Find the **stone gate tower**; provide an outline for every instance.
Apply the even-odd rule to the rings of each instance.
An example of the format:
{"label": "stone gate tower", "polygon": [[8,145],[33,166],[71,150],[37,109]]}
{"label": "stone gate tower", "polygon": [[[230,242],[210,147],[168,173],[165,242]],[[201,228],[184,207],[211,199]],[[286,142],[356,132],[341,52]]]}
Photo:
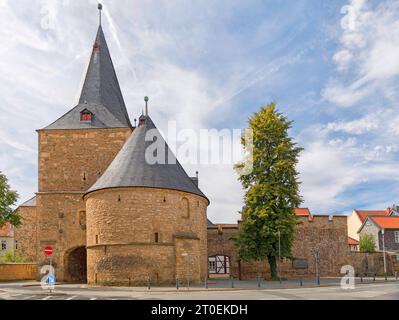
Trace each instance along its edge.
{"label": "stone gate tower", "polygon": [[43,129],[37,130],[39,138],[38,191],[36,197],[38,255],[37,260],[39,265],[48,263],[42,252],[45,245],[53,245],[55,250],[53,261],[56,269],[58,279],[69,281],[84,280],[86,271],[85,261],[86,249],[86,211],[82,196],[96,181],[104,172],[131,134],[133,129],[130,122],[101,25],[99,26],[78,105],[53,123]]}
{"label": "stone gate tower", "polygon": [[[119,85],[104,35],[100,24],[93,47],[78,105],[51,124],[37,131],[39,139],[38,190],[35,197],[19,207],[23,225],[16,231],[20,252],[37,262],[39,267],[50,262],[43,252],[45,246],[52,245],[54,249],[52,260],[58,281],[77,281],[97,285],[136,285],[145,284],[148,276],[156,283],[173,283],[176,277],[197,282],[207,277],[207,224],[206,211],[209,201],[198,187],[198,179],[190,178],[168,148],[148,114],[142,115],[137,128],[132,127]],[[158,137],[156,145],[163,145],[167,160],[166,164],[148,162],[145,156],[147,150],[154,146],[144,138],[150,131]]]}

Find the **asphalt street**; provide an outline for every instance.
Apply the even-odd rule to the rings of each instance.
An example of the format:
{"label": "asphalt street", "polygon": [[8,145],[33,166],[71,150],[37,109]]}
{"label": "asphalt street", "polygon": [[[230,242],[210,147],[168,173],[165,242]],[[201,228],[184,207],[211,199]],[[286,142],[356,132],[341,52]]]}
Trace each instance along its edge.
{"label": "asphalt street", "polygon": [[126,300],[165,300],[277,300],[351,300],[364,299],[379,300],[399,300],[399,281],[391,281],[385,282],[381,281],[370,283],[357,283],[354,289],[343,289],[339,286],[333,284],[324,286],[303,287],[293,288],[246,289],[234,288],[213,288],[209,289],[189,288],[181,288],[177,290],[173,288],[153,288],[149,290],[146,288],[89,288],[85,285],[68,284],[58,285],[53,292],[44,291],[37,282],[28,281],[30,282],[20,282],[0,283],[0,299],[7,300]]}

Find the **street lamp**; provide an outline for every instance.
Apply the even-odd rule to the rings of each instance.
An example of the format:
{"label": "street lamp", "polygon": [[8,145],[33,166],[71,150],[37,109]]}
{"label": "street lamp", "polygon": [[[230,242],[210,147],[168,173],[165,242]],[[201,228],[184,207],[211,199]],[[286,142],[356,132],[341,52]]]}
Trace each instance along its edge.
{"label": "street lamp", "polygon": [[382,229],[382,238],[383,250],[383,254],[384,270],[384,275],[386,279],[387,276],[386,259],[385,244],[385,238],[384,233],[385,235],[385,229]]}

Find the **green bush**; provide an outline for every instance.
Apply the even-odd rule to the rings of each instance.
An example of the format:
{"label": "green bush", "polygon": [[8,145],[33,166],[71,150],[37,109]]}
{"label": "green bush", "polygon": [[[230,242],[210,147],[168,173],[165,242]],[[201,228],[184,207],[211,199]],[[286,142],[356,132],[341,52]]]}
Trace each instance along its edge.
{"label": "green bush", "polygon": [[359,246],[360,251],[363,252],[371,253],[375,252],[376,246],[374,238],[371,234],[366,234],[360,237]]}
{"label": "green bush", "polygon": [[25,259],[21,256],[10,251],[6,252],[5,255],[1,256],[0,257],[0,263],[21,263],[25,262]]}

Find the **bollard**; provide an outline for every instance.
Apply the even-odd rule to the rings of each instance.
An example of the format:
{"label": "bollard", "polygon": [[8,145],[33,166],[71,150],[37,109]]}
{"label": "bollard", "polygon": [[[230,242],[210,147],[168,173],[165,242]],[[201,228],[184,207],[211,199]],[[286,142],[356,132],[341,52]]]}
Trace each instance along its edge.
{"label": "bollard", "polygon": [[320,276],[317,276],[317,285],[320,285]]}
{"label": "bollard", "polygon": [[373,276],[373,281],[376,281],[376,273],[374,273]]}
{"label": "bollard", "polygon": [[205,288],[208,289],[208,284],[207,277],[205,277]]}
{"label": "bollard", "polygon": [[303,280],[304,279],[300,278],[300,286],[303,286]]}
{"label": "bollard", "polygon": [[395,280],[398,280],[398,273],[399,272],[395,271]]}
{"label": "bollard", "polygon": [[261,286],[260,276],[258,274],[257,279],[257,283],[258,281],[257,285],[259,289]]}
{"label": "bollard", "polygon": [[360,278],[360,282],[363,282],[363,275],[361,273]]}
{"label": "bollard", "polygon": [[147,282],[148,290],[152,289],[151,288],[151,282],[150,275],[148,275],[147,278]]}
{"label": "bollard", "polygon": [[230,276],[231,284],[231,288],[234,288],[234,277],[232,276]]}
{"label": "bollard", "polygon": [[385,281],[389,280],[387,278],[387,273],[384,273]]}
{"label": "bollard", "polygon": [[179,280],[176,276],[176,289],[179,290]]}

